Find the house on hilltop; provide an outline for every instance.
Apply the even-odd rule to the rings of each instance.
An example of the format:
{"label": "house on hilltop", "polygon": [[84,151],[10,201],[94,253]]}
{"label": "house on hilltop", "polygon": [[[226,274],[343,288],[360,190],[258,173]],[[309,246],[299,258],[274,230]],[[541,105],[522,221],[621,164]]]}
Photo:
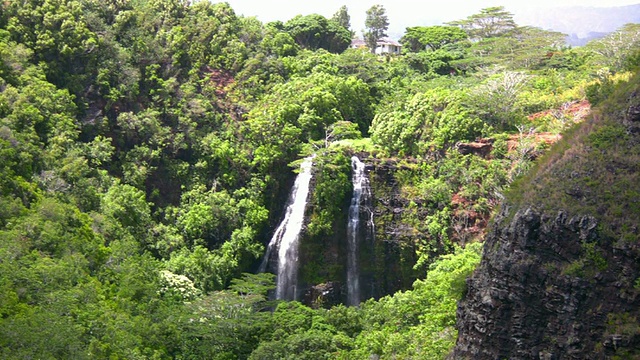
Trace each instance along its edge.
{"label": "house on hilltop", "polygon": [[396,41],[389,38],[383,38],[378,40],[376,48],[375,53],[380,55],[385,54],[400,54],[401,52],[402,45]]}
{"label": "house on hilltop", "polygon": [[[390,54],[400,54],[401,52],[402,45],[396,41],[389,38],[381,38],[377,43],[375,53],[379,55]],[[350,48],[357,49],[363,49],[367,48],[366,42],[362,39],[358,38],[354,38],[351,43]]]}

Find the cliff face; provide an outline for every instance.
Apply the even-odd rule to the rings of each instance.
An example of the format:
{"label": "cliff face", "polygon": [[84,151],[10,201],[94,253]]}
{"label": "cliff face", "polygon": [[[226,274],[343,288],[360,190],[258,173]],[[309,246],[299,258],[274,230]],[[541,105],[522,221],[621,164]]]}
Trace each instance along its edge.
{"label": "cliff face", "polygon": [[[393,161],[387,160],[380,161],[370,158],[365,160],[368,164],[366,168],[371,187],[371,196],[370,203],[361,207],[361,217],[365,218],[373,215],[374,229],[368,229],[360,243],[359,262],[361,266],[361,279],[363,286],[363,299],[377,298],[403,290],[409,289],[418,276],[413,267],[417,261],[414,245],[419,234],[407,223],[406,217],[409,212],[409,199],[404,198],[401,194],[399,181],[396,177],[398,172],[403,168]],[[421,209],[415,209],[415,216],[422,219],[426,218],[426,212]]]}
{"label": "cliff face", "polygon": [[[405,217],[409,203],[400,193],[399,184],[395,176],[400,169],[394,161],[381,161],[361,155],[366,165],[365,171],[370,187],[361,199],[360,208],[360,224],[358,234],[358,263],[360,275],[360,289],[362,301],[372,298],[377,298],[403,290],[409,289],[418,276],[412,266],[417,262],[414,245],[420,234],[408,226]],[[346,302],[347,293],[346,284],[347,242],[347,217],[351,193],[340,202],[340,210],[332,220],[330,234],[311,235],[306,231],[301,240],[300,263],[300,285],[303,303],[315,307],[328,307]],[[416,216],[423,218],[427,215],[421,210]],[[312,185],[312,191],[317,191],[315,180]],[[368,226],[372,218],[374,225]]]}
{"label": "cliff face", "polygon": [[468,282],[467,293],[459,304],[457,316],[458,338],[456,346],[450,357],[454,359],[621,359],[640,358],[640,237],[638,228],[640,216],[640,133],[636,129],[640,121],[640,113],[634,110],[640,107],[640,80],[637,75],[600,108],[591,119],[555,147],[536,169],[515,188],[519,195],[510,197],[486,237],[482,262]]}
{"label": "cliff face", "polygon": [[590,216],[570,216],[562,211],[552,215],[539,213],[529,208],[520,211],[509,220],[507,209],[499,216],[493,229],[486,239],[482,263],[473,277],[468,280],[468,294],[458,307],[459,338],[452,358],[487,359],[566,359],[605,358],[616,353],[621,354],[630,349],[640,349],[640,335],[637,331],[638,310],[640,306],[640,292],[631,285],[640,275],[640,254],[637,243],[615,244],[597,234],[597,220]]}

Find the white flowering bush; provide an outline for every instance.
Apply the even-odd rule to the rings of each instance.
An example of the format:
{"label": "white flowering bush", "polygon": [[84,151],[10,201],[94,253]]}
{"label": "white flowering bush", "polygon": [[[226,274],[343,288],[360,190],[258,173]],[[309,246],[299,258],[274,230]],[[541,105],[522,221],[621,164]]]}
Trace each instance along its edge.
{"label": "white flowering bush", "polygon": [[202,294],[200,290],[195,287],[192,280],[183,275],[176,274],[167,270],[160,271],[162,288],[158,291],[162,294],[172,293],[180,297],[185,301],[189,301],[198,297]]}

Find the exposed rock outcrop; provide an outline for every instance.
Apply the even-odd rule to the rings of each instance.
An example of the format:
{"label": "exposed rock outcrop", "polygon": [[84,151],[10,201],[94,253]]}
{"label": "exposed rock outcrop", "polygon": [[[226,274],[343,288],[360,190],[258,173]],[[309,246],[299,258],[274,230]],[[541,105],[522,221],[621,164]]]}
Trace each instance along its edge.
{"label": "exposed rock outcrop", "polygon": [[376,234],[366,234],[361,244],[360,254],[362,293],[362,299],[377,298],[403,290],[409,289],[418,276],[413,266],[417,261],[414,245],[420,235],[406,220],[412,210],[418,213],[412,215],[423,219],[427,216],[423,208],[409,209],[409,200],[402,196],[400,186],[396,177],[398,172],[409,168],[395,160],[389,159],[381,160],[368,158],[366,169],[372,189],[372,203],[361,208],[361,216],[374,216],[375,225],[373,229]]}
{"label": "exposed rock outcrop", "polygon": [[[552,145],[559,141],[563,137],[560,135],[547,132],[542,132],[540,133],[515,134],[508,137],[507,142],[507,151],[518,151],[518,147],[525,141],[527,142],[527,147],[530,148],[530,157],[533,159],[537,158],[541,153],[538,151],[532,151],[541,144]],[[488,138],[484,138],[471,142],[460,142],[455,145],[456,150],[463,155],[472,154],[487,159],[491,158],[492,152],[494,148],[495,139]]]}
{"label": "exposed rock outcrop", "polygon": [[458,314],[459,337],[452,359],[603,359],[617,352],[621,354],[630,349],[638,349],[640,345],[640,334],[634,330],[640,306],[640,292],[632,285],[640,275],[640,252],[637,243],[613,243],[597,234],[597,221],[591,216],[570,216],[562,210],[553,216],[539,213],[529,208],[516,213],[510,220],[506,209],[499,217],[491,233],[487,235],[482,263],[472,278],[468,279],[468,295],[459,305]]}
{"label": "exposed rock outcrop", "polygon": [[640,104],[633,104],[629,106],[624,118],[623,123],[627,128],[627,132],[634,134],[640,133]]}
{"label": "exposed rock outcrop", "polygon": [[306,291],[303,298],[303,302],[314,308],[319,308],[331,306],[343,303],[345,297],[343,285],[339,282],[328,282],[312,286]]}
{"label": "exposed rock outcrop", "polygon": [[480,139],[474,142],[462,143],[456,144],[456,148],[462,155],[473,154],[484,158],[488,158],[493,148],[493,139]]}

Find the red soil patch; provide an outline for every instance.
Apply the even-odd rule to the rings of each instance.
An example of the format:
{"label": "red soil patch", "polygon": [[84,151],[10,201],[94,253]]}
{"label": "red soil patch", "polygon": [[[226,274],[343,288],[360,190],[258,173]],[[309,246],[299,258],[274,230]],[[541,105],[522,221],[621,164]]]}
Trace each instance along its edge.
{"label": "red soil patch", "polygon": [[212,68],[207,65],[205,72],[208,76],[210,81],[215,87],[215,92],[216,96],[221,97],[226,96],[226,90],[227,86],[231,84],[235,81],[232,75],[228,72],[221,70]]}
{"label": "red soil patch", "polygon": [[591,109],[591,105],[588,100],[583,100],[577,101],[570,102],[563,104],[560,108],[556,109],[552,109],[546,110],[529,115],[528,120],[533,121],[542,117],[550,115],[563,115],[569,118],[573,119],[574,122],[578,122],[584,120],[589,114]]}
{"label": "red soil patch", "polygon": [[523,137],[528,138],[533,137],[535,144],[545,143],[551,145],[558,141],[563,137],[559,134],[555,134],[547,132],[540,132],[542,133],[525,134],[521,135],[517,134],[510,135],[507,141],[507,145],[508,151],[512,151],[516,150]]}

